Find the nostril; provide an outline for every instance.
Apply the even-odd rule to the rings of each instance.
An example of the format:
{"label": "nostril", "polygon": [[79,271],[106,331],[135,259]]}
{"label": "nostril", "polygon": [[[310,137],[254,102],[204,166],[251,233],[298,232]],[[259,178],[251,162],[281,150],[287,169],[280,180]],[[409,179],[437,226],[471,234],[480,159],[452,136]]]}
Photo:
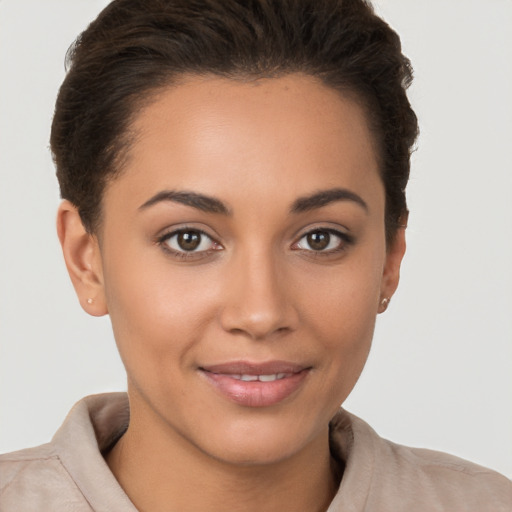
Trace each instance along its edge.
{"label": "nostril", "polygon": [[249,325],[244,328],[235,328],[229,329],[230,333],[236,336],[245,336],[255,340],[262,340],[284,335],[292,331],[291,328],[286,326],[273,329],[271,328],[260,328],[263,326],[249,326]]}

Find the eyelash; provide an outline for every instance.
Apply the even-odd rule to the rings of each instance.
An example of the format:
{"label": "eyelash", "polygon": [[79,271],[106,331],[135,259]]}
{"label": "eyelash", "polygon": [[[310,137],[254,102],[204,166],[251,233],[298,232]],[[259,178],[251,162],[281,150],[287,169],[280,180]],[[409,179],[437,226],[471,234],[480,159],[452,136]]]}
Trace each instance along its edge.
{"label": "eyelash", "polygon": [[[156,239],[156,243],[166,252],[182,260],[201,259],[208,256],[214,252],[222,250],[222,246],[203,230],[196,228],[190,228],[184,227],[166,233],[160,236]],[[355,240],[353,236],[335,229],[318,227],[310,230],[303,234],[292,246],[292,250],[307,253],[311,257],[326,257],[346,251],[348,247],[354,244]],[[202,238],[205,237],[210,240],[213,247],[206,250],[198,251],[193,250],[189,251],[183,250],[176,250],[169,247],[168,242],[171,239],[185,233],[193,233],[198,235]],[[340,241],[338,247],[328,250],[324,250],[304,249],[298,246],[302,240],[316,233],[325,233],[329,235],[337,237]],[[204,241],[200,240],[200,244]]]}
{"label": "eyelash", "polygon": [[[293,244],[292,248],[293,250],[302,251],[310,257],[327,257],[341,253],[347,250],[352,245],[356,242],[353,236],[341,231],[332,228],[318,227],[308,231],[301,236],[298,241]],[[302,240],[316,233],[322,233],[337,237],[340,240],[338,245],[335,249],[325,250],[302,249],[298,246]]]}
{"label": "eyelash", "polygon": [[[163,234],[157,238],[156,242],[165,252],[170,254],[173,256],[183,260],[200,259],[209,255],[214,252],[221,250],[222,246],[203,230],[196,228],[183,227]],[[171,239],[185,233],[193,233],[198,235],[202,238],[206,237],[216,247],[201,251],[196,251],[176,250],[171,248],[168,243]],[[200,241],[200,245],[203,241],[203,240]]]}

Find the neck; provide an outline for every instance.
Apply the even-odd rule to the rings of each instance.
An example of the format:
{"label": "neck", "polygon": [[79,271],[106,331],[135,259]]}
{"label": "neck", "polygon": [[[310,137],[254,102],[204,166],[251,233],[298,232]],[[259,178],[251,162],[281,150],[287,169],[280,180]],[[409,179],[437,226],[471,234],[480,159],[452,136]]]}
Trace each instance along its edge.
{"label": "neck", "polygon": [[156,422],[141,421],[136,411],[132,407],[130,425],[125,434],[106,457],[108,465],[125,491],[140,512],[156,512],[178,510],[184,512],[203,510],[214,512],[236,511],[251,512],[292,510],[298,512],[321,512],[327,510],[339,484],[337,469],[330,456],[327,427],[324,434],[287,459],[264,464],[235,464],[213,458],[193,445],[177,433]]}

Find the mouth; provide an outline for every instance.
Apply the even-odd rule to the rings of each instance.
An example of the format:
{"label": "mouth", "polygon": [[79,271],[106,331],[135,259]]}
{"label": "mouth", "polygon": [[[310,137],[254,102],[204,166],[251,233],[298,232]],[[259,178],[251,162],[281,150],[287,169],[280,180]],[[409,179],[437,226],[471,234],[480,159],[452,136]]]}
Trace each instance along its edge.
{"label": "mouth", "polygon": [[240,380],[246,382],[253,382],[257,381],[264,382],[270,382],[281,379],[290,377],[294,374],[286,373],[279,373],[275,374],[267,374],[257,375],[245,374],[237,375],[230,375],[230,377],[236,380]]}
{"label": "mouth", "polygon": [[248,407],[266,407],[278,404],[299,390],[302,386],[312,367],[309,367],[281,361],[272,361],[263,363],[236,362],[200,367],[199,370],[206,380],[220,395],[237,404]]}

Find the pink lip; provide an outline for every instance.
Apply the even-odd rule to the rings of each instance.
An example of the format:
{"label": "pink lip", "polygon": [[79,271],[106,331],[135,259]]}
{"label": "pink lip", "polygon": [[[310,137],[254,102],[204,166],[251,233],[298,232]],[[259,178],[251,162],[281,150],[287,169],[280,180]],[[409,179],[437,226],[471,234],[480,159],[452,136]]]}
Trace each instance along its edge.
{"label": "pink lip", "polygon": [[[265,407],[277,404],[282,401],[300,388],[311,368],[283,361],[273,361],[262,363],[257,363],[239,361],[206,366],[199,369],[209,383],[213,385],[215,389],[230,400],[240,405],[250,407]],[[286,374],[278,379],[271,381],[244,381],[238,379],[242,375],[249,375],[256,376]]]}

